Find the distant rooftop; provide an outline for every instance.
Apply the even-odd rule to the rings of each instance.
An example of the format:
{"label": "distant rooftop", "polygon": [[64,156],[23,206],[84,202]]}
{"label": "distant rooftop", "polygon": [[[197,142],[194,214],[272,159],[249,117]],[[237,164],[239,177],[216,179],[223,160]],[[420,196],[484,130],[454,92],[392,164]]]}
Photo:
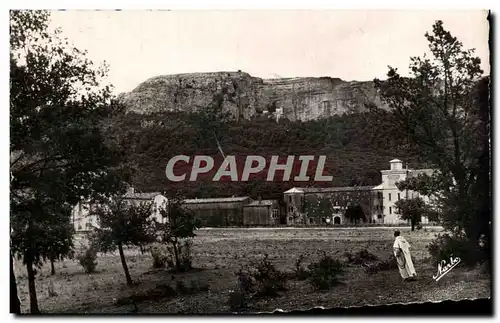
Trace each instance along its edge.
{"label": "distant rooftop", "polygon": [[245,201],[249,199],[249,197],[228,197],[226,198],[205,198],[187,199],[183,200],[183,203],[188,204],[193,204],[212,203],[223,203],[240,202]]}
{"label": "distant rooftop", "polygon": [[159,192],[150,192],[140,193],[132,192],[128,192],[122,196],[125,199],[144,200],[150,200],[154,198],[156,196],[162,194]]}
{"label": "distant rooftop", "polygon": [[297,188],[295,187],[285,192],[286,193],[314,193],[333,192],[337,192],[358,191],[362,191],[371,190],[375,187],[373,186],[350,186],[346,187],[333,187],[325,188],[305,187]]}
{"label": "distant rooftop", "polygon": [[245,206],[271,206],[277,201],[271,200],[263,200],[259,201],[257,200],[252,202]]}

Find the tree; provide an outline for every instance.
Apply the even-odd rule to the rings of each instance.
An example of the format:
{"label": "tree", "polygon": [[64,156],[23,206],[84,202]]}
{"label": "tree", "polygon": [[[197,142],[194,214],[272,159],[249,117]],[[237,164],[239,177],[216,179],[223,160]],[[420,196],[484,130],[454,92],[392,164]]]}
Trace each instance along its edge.
{"label": "tree", "polygon": [[348,206],[345,212],[345,217],[356,224],[357,224],[359,220],[363,220],[365,219],[365,215],[363,209],[360,204],[354,204],[356,205],[352,205]]}
{"label": "tree", "polygon": [[[488,88],[489,80],[480,79],[483,72],[480,67],[480,59],[474,56],[474,50],[464,50],[461,42],[448,31],[444,29],[442,21],[437,21],[433,26],[433,32],[424,34],[428,41],[432,57],[412,57],[410,67],[410,77],[401,77],[395,69],[389,66],[388,79],[384,81],[375,80],[375,84],[384,101],[389,104],[391,121],[398,127],[406,132],[409,144],[439,169],[441,180],[439,187],[440,197],[441,218],[443,226],[457,236],[463,236],[470,241],[476,241],[482,232],[489,235],[488,225],[492,215],[488,206],[490,200],[488,190],[491,179],[487,173],[490,168],[489,161],[489,125]],[[478,92],[478,86],[482,87]]]}
{"label": "tree", "polygon": [[176,271],[184,271],[192,268],[186,268],[183,264],[180,257],[180,243],[183,239],[196,237],[194,232],[200,225],[200,221],[195,216],[193,212],[183,207],[181,198],[175,197],[169,201],[167,208],[160,208],[160,213],[164,219],[163,223],[158,225],[159,232],[161,233],[162,241],[172,246],[175,260]]}
{"label": "tree", "polygon": [[101,252],[108,252],[118,249],[123,269],[125,274],[127,285],[133,285],[124,254],[123,247],[132,245],[139,247],[146,243],[150,243],[155,241],[155,220],[151,217],[152,213],[152,202],[135,204],[128,202],[121,197],[113,197],[106,203],[101,205],[96,208],[96,214],[98,222],[98,226],[92,236],[91,240],[93,245]]}
{"label": "tree", "polygon": [[427,209],[424,201],[419,197],[416,198],[406,199],[402,199],[398,200],[395,204],[397,212],[400,216],[400,219],[407,221],[410,221],[411,225],[411,230],[414,231],[416,225],[422,222],[422,217],[426,212]]}
{"label": "tree", "polygon": [[66,236],[52,235],[63,231],[52,229],[70,221],[70,208],[83,198],[100,198],[120,188],[122,173],[119,168],[120,152],[105,142],[100,126],[102,120],[119,109],[111,98],[109,87],[101,87],[101,78],[105,75],[106,69],[96,69],[81,51],[70,47],[60,36],[60,31],[50,34],[48,30],[49,13],[42,11],[10,11],[10,107],[11,235],[11,249],[14,256],[22,258],[28,273],[31,313],[39,313],[35,285],[35,269],[49,259],[54,246],[63,241],[66,245],[58,251],[70,249],[71,240]]}

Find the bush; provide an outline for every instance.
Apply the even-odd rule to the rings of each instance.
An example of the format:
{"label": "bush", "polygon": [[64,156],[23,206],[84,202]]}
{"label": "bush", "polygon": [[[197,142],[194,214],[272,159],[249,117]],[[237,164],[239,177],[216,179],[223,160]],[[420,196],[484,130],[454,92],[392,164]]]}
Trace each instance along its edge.
{"label": "bush", "polygon": [[191,251],[192,243],[190,240],[185,240],[184,242],[179,244],[178,248],[179,254],[179,258],[181,271],[188,271],[192,269],[192,255]]}
{"label": "bush", "polygon": [[256,272],[254,274],[255,279],[259,287],[257,293],[254,295],[257,297],[275,297],[279,295],[278,292],[286,290],[287,275],[283,273],[276,269],[274,265],[269,261],[267,253],[264,257],[264,259],[255,265]]}
{"label": "bush", "polygon": [[454,237],[447,234],[439,234],[428,246],[427,248],[434,262],[438,263],[445,259],[448,263],[450,258],[451,257],[459,257],[464,264],[468,266],[474,266],[479,259],[480,254],[476,242],[468,240],[464,237]]}
{"label": "bush", "polygon": [[85,272],[89,274],[95,272],[95,269],[97,265],[98,264],[96,260],[97,258],[97,252],[94,248],[90,247],[85,250],[82,254],[77,255],[77,259],[80,265],[84,268]]}
{"label": "bush", "polygon": [[240,291],[230,291],[229,293],[228,302],[231,312],[240,312],[248,309],[248,299],[249,301],[248,295]]}
{"label": "bush", "polygon": [[373,262],[378,260],[377,256],[369,252],[365,249],[363,249],[353,254],[349,252],[345,252],[344,255],[347,259],[347,263],[352,264],[361,265],[366,263],[367,262]]}
{"label": "bush", "polygon": [[344,272],[344,268],[343,263],[331,257],[323,253],[323,254],[319,261],[314,263],[311,263],[308,267],[310,275],[309,278],[311,283],[316,289],[321,290],[326,290],[339,283],[338,276]]}
{"label": "bush", "polygon": [[138,293],[130,296],[122,297],[116,300],[116,305],[125,305],[137,303],[145,301],[153,301],[168,297],[175,297],[177,294],[176,290],[169,285],[165,284],[159,284],[155,288],[148,290],[144,292]]}
{"label": "bush", "polygon": [[193,268],[192,263],[192,255],[191,251],[192,241],[188,240],[178,242],[177,249],[179,261],[179,267],[178,269],[175,263],[175,251],[173,246],[168,246],[167,251],[168,255],[165,258],[165,262],[167,263],[168,267],[177,270],[177,269],[181,272],[187,272]]}
{"label": "bush", "polygon": [[304,280],[308,278],[309,274],[309,272],[302,266],[304,258],[305,258],[304,255],[300,255],[295,264],[294,276],[299,280]]}
{"label": "bush", "polygon": [[167,260],[167,257],[158,246],[155,246],[151,248],[151,255],[153,259],[153,267],[156,268],[164,268],[166,264]]}
{"label": "bush", "polygon": [[398,266],[396,258],[392,254],[388,259],[374,263],[370,264],[368,263],[364,263],[363,266],[368,274],[370,275],[378,273],[380,271],[390,270],[394,269],[398,269]]}
{"label": "bush", "polygon": [[249,308],[249,301],[257,291],[258,288],[256,279],[247,269],[241,268],[235,273],[238,278],[236,291],[230,291],[229,295],[228,304],[232,312],[238,312],[246,310]]}

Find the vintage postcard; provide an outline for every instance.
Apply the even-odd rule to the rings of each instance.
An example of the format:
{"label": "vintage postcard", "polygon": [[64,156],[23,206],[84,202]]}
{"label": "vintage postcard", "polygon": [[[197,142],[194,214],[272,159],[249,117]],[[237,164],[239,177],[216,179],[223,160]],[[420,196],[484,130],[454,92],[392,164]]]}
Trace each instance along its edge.
{"label": "vintage postcard", "polygon": [[492,300],[492,240],[490,64],[490,13],[486,10],[409,11],[357,10],[10,10],[10,312],[17,314],[227,314],[286,313],[316,309],[328,310],[469,300]]}

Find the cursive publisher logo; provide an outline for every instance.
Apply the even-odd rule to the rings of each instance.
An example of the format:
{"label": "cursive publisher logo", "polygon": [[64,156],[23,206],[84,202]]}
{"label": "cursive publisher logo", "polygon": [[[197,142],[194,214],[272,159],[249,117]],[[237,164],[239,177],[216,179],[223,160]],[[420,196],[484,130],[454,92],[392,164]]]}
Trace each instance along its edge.
{"label": "cursive publisher logo", "polygon": [[433,279],[437,280],[435,281],[437,282],[438,281],[446,274],[459,264],[461,260],[459,257],[455,257],[451,256],[450,258],[450,262],[448,264],[446,260],[442,260],[438,265],[438,269],[437,274],[433,276]]}

